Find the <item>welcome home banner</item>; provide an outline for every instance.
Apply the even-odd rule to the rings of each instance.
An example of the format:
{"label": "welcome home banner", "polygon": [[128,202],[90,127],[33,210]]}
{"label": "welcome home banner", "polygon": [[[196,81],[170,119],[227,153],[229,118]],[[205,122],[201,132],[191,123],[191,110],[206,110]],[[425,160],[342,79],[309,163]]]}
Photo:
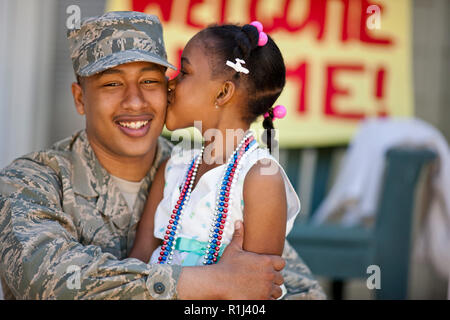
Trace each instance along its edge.
{"label": "welcome home banner", "polygon": [[[381,116],[411,116],[413,112],[411,44],[412,27],[411,23],[412,7],[410,0],[380,0],[376,1],[360,0],[108,0],[106,11],[128,10],[139,11],[158,15],[163,25],[169,61],[178,66],[183,47],[195,33],[213,23],[237,23],[242,24],[257,20],[263,23],[265,31],[273,37],[282,51],[287,68],[287,86],[276,103],[287,106],[288,114],[284,119],[275,121],[275,127],[279,129],[279,139],[282,147],[330,145],[347,143],[353,134],[360,120],[366,117]],[[262,124],[256,123],[253,129],[260,129]],[[168,76],[173,77],[177,73],[171,72]]]}

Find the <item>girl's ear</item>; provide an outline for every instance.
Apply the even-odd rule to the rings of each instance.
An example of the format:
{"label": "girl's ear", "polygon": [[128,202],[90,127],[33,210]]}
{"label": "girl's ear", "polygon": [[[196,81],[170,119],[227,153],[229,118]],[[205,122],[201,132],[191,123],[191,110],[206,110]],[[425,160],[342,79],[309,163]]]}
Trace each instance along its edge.
{"label": "girl's ear", "polygon": [[235,84],[231,81],[225,81],[220,90],[216,98],[216,102],[218,106],[222,106],[229,102],[235,93]]}

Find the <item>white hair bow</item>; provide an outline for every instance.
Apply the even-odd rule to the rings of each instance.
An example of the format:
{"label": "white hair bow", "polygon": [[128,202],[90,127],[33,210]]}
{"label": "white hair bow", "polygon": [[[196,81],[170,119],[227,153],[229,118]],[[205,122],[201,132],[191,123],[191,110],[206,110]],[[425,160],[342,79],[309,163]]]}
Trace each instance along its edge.
{"label": "white hair bow", "polygon": [[245,64],[245,61],[240,59],[236,58],[236,63],[230,62],[232,61],[227,60],[226,65],[231,67],[237,71],[235,72],[243,72],[244,74],[248,74],[249,72],[249,70],[243,67],[241,64]]}

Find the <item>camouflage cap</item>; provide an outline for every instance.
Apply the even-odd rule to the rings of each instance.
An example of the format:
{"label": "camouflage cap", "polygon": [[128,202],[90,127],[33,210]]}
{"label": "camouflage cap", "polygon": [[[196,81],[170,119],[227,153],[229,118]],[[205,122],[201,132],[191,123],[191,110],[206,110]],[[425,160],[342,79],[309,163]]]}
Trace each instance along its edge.
{"label": "camouflage cap", "polygon": [[106,13],[100,16],[88,18],[82,21],[80,29],[69,30],[67,34],[70,44],[71,57],[75,73],[80,76],[90,76],[110,68],[126,63],[140,61],[145,61],[154,63],[177,70],[174,66],[167,62],[167,56],[164,44],[162,26],[157,16],[147,14],[139,12],[127,11],[116,11]]}

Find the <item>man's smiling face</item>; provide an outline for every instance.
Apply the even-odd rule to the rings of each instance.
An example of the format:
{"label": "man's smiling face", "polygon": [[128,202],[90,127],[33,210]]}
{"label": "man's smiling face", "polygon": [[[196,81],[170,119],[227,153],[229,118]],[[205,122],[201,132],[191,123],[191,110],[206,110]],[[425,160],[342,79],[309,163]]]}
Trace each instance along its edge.
{"label": "man's smiling face", "polygon": [[90,142],[94,149],[100,148],[112,157],[145,157],[156,144],[163,127],[165,119],[167,102],[167,81],[165,75],[165,67],[149,62],[132,62],[108,69],[98,74],[88,77],[81,78],[81,84],[72,84],[72,91],[78,113],[86,115],[86,131]]}

